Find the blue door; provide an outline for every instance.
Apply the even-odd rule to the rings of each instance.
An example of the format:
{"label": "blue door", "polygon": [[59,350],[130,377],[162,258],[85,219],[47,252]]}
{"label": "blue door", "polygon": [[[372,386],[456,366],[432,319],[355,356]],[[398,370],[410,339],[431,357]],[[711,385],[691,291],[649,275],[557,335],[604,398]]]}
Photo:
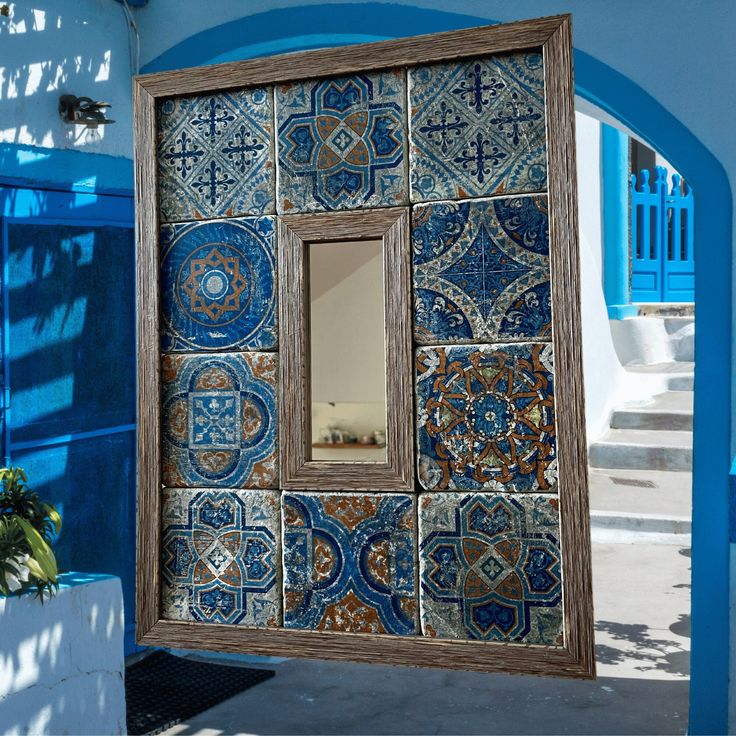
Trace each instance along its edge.
{"label": "blue door", "polygon": [[632,302],[656,302],[692,302],[694,298],[694,260],[693,193],[677,174],[672,175],[672,187],[668,188],[666,168],[656,166],[654,182],[650,184],[650,171],[641,170],[638,180],[636,175],[631,175]]}
{"label": "blue door", "polygon": [[126,650],[132,649],[135,551],[134,533],[135,443],[134,244],[131,197],[0,187],[2,256],[2,366],[2,435],[4,462],[22,466],[29,474],[29,485],[60,509],[64,524],[56,549],[61,569],[113,573],[123,580],[126,608]]}

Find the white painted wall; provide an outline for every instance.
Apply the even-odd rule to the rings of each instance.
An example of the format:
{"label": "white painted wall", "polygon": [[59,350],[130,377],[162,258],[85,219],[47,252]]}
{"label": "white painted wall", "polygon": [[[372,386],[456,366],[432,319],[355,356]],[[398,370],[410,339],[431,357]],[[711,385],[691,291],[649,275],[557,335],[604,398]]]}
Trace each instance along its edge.
{"label": "white painted wall", "polygon": [[[132,158],[131,60],[127,27],[122,5],[112,0],[24,0],[9,3],[10,17],[0,17],[0,144],[20,144],[45,148],[67,149]],[[108,117],[117,121],[113,125],[101,126],[95,131],[62,123],[58,113],[58,99],[66,93],[112,103]]]}
{"label": "white painted wall", "polygon": [[72,574],[60,576],[61,587],[57,595],[43,604],[32,595],[0,598],[0,734],[125,734],[124,658],[123,653],[124,623],[122,589],[118,577]]}
{"label": "white painted wall", "polygon": [[578,197],[581,264],[581,299],[586,417],[588,444],[596,440],[608,427],[611,412],[627,389],[626,375],[618,359],[612,340],[603,292],[602,198],[601,179],[600,122],[577,111],[576,116],[576,148],[578,179]]}

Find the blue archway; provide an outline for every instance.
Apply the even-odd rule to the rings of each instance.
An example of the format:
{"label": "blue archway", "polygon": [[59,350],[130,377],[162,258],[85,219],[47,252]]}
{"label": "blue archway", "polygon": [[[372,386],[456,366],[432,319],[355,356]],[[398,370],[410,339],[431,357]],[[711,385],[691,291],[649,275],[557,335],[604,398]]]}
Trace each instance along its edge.
{"label": "blue archway", "polygon": [[[692,600],[692,642],[689,734],[727,733],[729,661],[729,579],[728,482],[730,466],[731,362],[731,286],[732,202],[730,186],[724,168],[692,132],[633,81],[588,54],[575,49],[575,93],[594,103],[662,153],[686,178],[696,192],[696,264],[695,287],[698,316],[696,351],[693,491]],[[335,46],[486,25],[490,19],[447,12],[379,3],[351,4],[346,3],[281,9],[248,16],[193,35],[150,62],[142,71],[150,72],[196,66],[314,48]],[[304,28],[319,30],[305,36]]]}

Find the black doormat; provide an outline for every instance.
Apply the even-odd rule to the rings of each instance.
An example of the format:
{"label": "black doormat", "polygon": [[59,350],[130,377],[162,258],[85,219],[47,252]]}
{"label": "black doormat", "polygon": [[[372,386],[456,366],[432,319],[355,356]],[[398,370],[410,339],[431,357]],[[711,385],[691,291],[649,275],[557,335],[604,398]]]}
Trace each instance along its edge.
{"label": "black doormat", "polygon": [[164,652],[156,652],[126,668],[125,685],[127,708],[127,729],[129,735],[157,734],[208,709],[253,686],[274,676],[274,671],[208,663],[174,656]]}

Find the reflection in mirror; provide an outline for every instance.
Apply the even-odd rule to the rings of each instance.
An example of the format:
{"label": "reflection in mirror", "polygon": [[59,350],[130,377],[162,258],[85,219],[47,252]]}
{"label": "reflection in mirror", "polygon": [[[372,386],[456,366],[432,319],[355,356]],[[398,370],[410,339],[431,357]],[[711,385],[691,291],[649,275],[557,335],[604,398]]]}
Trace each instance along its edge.
{"label": "reflection in mirror", "polygon": [[309,260],[311,383],[312,460],[339,462],[386,462],[386,358],[384,336],[383,244],[380,240],[332,243],[313,243],[308,246]]}

